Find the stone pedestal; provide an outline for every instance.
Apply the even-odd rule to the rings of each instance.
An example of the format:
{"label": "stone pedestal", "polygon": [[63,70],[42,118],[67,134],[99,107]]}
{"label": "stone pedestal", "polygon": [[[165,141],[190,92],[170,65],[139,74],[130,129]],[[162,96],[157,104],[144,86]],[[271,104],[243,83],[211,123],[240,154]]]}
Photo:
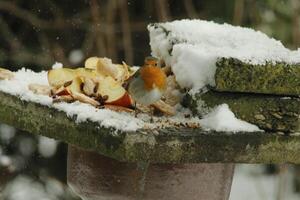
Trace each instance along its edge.
{"label": "stone pedestal", "polygon": [[68,183],[75,193],[86,200],[154,200],[227,200],[229,196],[230,192],[234,168],[234,164],[163,164],[141,163],[130,163],[120,162],[98,154],[80,149],[73,146],[69,146],[68,159]]}

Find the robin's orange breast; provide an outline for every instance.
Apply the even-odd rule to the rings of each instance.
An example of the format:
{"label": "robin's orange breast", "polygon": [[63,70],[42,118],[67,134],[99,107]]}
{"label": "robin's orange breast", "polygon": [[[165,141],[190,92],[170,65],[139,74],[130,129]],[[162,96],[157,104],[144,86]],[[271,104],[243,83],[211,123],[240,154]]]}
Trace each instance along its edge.
{"label": "robin's orange breast", "polygon": [[141,78],[144,82],[144,86],[146,90],[151,90],[157,88],[160,90],[164,90],[166,87],[166,76],[164,72],[163,72],[161,68],[153,66],[145,66],[141,68],[140,73]]}

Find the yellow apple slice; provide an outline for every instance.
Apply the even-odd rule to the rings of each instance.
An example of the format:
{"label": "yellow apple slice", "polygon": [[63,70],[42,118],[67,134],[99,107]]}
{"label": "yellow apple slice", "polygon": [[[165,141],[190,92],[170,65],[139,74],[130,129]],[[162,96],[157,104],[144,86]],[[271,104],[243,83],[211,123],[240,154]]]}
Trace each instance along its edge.
{"label": "yellow apple slice", "polygon": [[14,73],[9,70],[2,68],[0,68],[0,80],[10,80],[14,77]]}
{"label": "yellow apple slice", "polygon": [[71,95],[74,93],[82,93],[83,81],[84,80],[80,77],[78,76],[74,78],[69,86],[66,87],[66,89],[70,91]]}
{"label": "yellow apple slice", "polygon": [[115,79],[118,75],[118,69],[115,64],[113,64],[111,59],[105,57],[103,58],[99,58],[99,60],[97,62],[97,68],[96,66],[97,73],[106,76],[110,76]]}
{"label": "yellow apple slice", "polygon": [[61,68],[57,69],[53,69],[48,71],[48,79],[49,85],[56,88],[61,86],[65,83],[72,80],[76,77],[78,76],[82,76],[91,78],[95,78],[98,76],[95,70],[91,69],[83,68],[72,69],[66,68]]}
{"label": "yellow apple slice", "polygon": [[160,100],[150,105],[157,109],[161,112],[165,114],[165,115],[174,116],[176,113],[176,111],[174,107],[173,107],[161,100]]}
{"label": "yellow apple slice", "polygon": [[95,91],[98,84],[98,82],[93,80],[94,79],[87,78],[89,77],[84,77],[84,81],[83,90],[84,94],[88,96],[95,96],[95,92],[97,91]]}
{"label": "yellow apple slice", "polygon": [[71,95],[70,91],[66,88],[66,87],[62,86],[57,89],[52,89],[52,95],[55,99],[56,96],[60,96]]}
{"label": "yellow apple slice", "polygon": [[94,69],[98,68],[97,67],[97,64],[99,60],[99,58],[97,57],[92,57],[88,58],[85,62],[85,68]]}
{"label": "yellow apple slice", "polygon": [[34,93],[34,94],[47,95],[49,96],[51,93],[51,87],[47,85],[35,84],[29,84],[28,87],[28,89]]}
{"label": "yellow apple slice", "polygon": [[76,100],[81,101],[79,102],[90,104],[96,107],[97,106],[101,105],[100,104],[99,102],[81,93],[75,92],[70,95]]}

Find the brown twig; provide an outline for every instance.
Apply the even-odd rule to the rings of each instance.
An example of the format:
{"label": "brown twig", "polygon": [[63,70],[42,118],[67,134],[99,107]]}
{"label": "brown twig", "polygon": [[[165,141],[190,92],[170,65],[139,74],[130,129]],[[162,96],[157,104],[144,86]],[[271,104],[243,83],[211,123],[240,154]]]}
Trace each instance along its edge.
{"label": "brown twig", "polygon": [[116,60],[117,56],[116,45],[116,37],[114,20],[116,16],[117,11],[117,1],[115,0],[110,0],[108,3],[106,11],[106,24],[110,24],[110,26],[108,26],[105,28],[106,32],[105,31],[106,36],[107,46],[107,53],[109,57],[113,60]]}
{"label": "brown twig", "polygon": [[234,7],[233,20],[233,24],[237,25],[241,25],[243,19],[244,9],[244,0],[235,0]]}
{"label": "brown twig", "polygon": [[132,43],[131,28],[129,18],[127,5],[127,1],[123,0],[119,0],[120,6],[119,5],[121,16],[122,27],[123,37],[123,44],[125,52],[125,58],[126,62],[132,65],[133,63],[133,52]]}
{"label": "brown twig", "polygon": [[101,30],[101,26],[100,11],[100,7],[97,0],[91,0],[90,3],[91,17],[92,15],[93,22],[94,38],[96,42],[97,49],[100,56],[106,56],[106,50],[103,33]]}
{"label": "brown twig", "polygon": [[170,14],[168,6],[168,0],[156,0],[155,3],[156,3],[157,11],[158,16],[160,21],[164,22],[170,20]]}
{"label": "brown twig", "polygon": [[[70,19],[58,20],[52,21],[54,20],[45,20],[38,17],[31,12],[26,10],[19,7],[14,3],[9,1],[0,1],[0,11],[8,12],[12,15],[21,19],[27,22],[33,26],[42,29],[66,29],[71,27],[75,25],[79,29],[85,29],[88,25],[83,24],[79,22],[75,19]],[[70,23],[65,23],[68,22]]]}
{"label": "brown twig", "polygon": [[183,3],[184,1],[184,5],[186,10],[189,17],[190,18],[197,18],[199,17],[195,8],[192,0],[184,0]]}
{"label": "brown twig", "polygon": [[48,21],[44,20],[43,20],[37,17],[29,11],[22,9],[15,4],[15,3],[7,1],[0,1],[0,10],[9,12],[11,14],[15,15],[15,16],[24,20],[30,23],[31,25],[43,28],[47,27],[53,24]]}
{"label": "brown twig", "polygon": [[9,45],[12,51],[16,51],[16,50],[21,48],[22,46],[18,39],[15,35],[11,30],[9,26],[4,19],[0,16],[0,32],[2,36],[2,37]]}
{"label": "brown twig", "polygon": [[63,49],[62,47],[59,43],[55,42],[52,48],[52,53],[54,57],[55,60],[63,63],[63,64],[68,66],[69,65],[70,67],[70,63],[66,56],[65,51],[64,47]]}
{"label": "brown twig", "polygon": [[[81,48],[84,52],[86,56],[91,56],[91,55],[92,49],[94,45],[94,39],[93,35],[94,37],[93,29],[91,28],[85,33],[85,37],[82,43],[82,47]],[[96,56],[94,55],[92,55],[92,56]]]}

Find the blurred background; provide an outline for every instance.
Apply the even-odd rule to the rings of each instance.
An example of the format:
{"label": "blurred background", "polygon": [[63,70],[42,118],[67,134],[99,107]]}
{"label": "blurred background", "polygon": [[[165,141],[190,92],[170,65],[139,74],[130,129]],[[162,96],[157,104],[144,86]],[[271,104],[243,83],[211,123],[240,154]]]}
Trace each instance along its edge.
{"label": "blurred background", "polygon": [[[126,61],[129,65],[140,65],[143,61],[144,57],[150,54],[148,33],[146,28],[149,23],[167,21],[186,18],[197,18],[216,21],[220,23],[224,22],[253,28],[279,40],[287,47],[294,49],[300,46],[300,0],[169,0],[73,0],[0,0],[0,66],[13,70],[25,67],[37,71],[50,69],[55,62],[60,62],[67,66],[74,67],[83,66],[84,59],[91,56],[104,56],[112,58],[114,62]],[[66,145],[45,137],[39,137],[26,133],[4,124],[0,124],[0,199],[17,200],[23,199],[28,200],[42,199],[46,200],[67,199],[78,199],[66,185],[66,157],[67,149]],[[255,200],[287,200],[300,199],[300,167],[292,165],[237,165],[230,200],[248,199]]]}

